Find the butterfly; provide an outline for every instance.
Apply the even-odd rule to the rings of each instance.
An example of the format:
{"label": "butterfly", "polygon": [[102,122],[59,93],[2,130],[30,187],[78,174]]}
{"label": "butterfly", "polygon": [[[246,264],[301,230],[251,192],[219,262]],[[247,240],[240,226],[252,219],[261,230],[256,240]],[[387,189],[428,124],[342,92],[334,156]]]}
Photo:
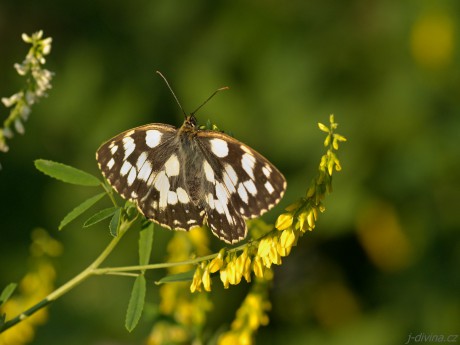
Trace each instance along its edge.
{"label": "butterfly", "polygon": [[131,129],[116,136],[101,145],[97,151],[96,156],[99,168],[110,185],[125,199],[132,201],[146,218],[169,229],[188,231],[206,224],[218,238],[228,243],[237,243],[247,236],[247,226],[245,220],[260,216],[277,204],[283,196],[286,188],[286,180],[280,171],[264,157],[253,149],[221,131],[201,129],[198,125],[195,112],[188,115],[180,128],[160,123],[153,123]]}

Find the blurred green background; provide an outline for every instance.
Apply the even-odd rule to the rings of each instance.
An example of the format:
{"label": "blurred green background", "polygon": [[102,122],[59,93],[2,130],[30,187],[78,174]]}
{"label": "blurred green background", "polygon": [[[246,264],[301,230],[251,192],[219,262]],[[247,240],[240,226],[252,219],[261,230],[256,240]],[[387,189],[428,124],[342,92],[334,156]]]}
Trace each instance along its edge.
{"label": "blurred green background", "polygon": [[[64,214],[96,191],[67,185],[49,179],[34,169],[33,159],[44,158],[59,161],[98,174],[94,153],[101,143],[121,131],[150,122],[162,122],[179,126],[184,118],[155,69],[164,72],[187,112],[193,110],[218,87],[230,85],[230,90],[218,95],[197,114],[203,124],[208,118],[269,158],[288,178],[288,191],[280,207],[263,218],[272,222],[279,211],[303,193],[318,167],[324,135],[317,129],[317,122],[327,123],[329,113],[335,113],[339,133],[349,138],[338,153],[344,170],[334,178],[334,192],[326,202],[327,212],[320,217],[316,230],[301,239],[292,253],[277,270],[271,296],[270,326],[261,329],[256,337],[259,344],[406,344],[409,334],[460,334],[460,244],[459,240],[460,144],[460,2],[455,0],[423,1],[247,1],[61,1],[3,0],[0,5],[0,94],[3,98],[17,91],[23,82],[11,66],[23,59],[28,48],[19,37],[43,28],[45,37],[53,37],[53,48],[46,67],[56,73],[49,96],[34,108],[24,134],[9,141],[10,153],[0,154],[0,286],[21,279],[30,267],[29,248],[32,229],[42,227],[64,244],[64,252],[56,262],[57,284],[62,284],[89,264],[109,241],[109,233],[103,226],[81,230],[82,219],[59,233],[56,228]],[[152,326],[147,317],[131,335],[122,328],[132,280],[124,278],[104,277],[90,279],[51,306],[48,323],[38,328],[34,344],[139,344],[146,338]],[[247,288],[244,284],[225,292],[215,280],[212,298],[216,305],[210,316],[210,329],[230,323]],[[111,264],[135,264],[137,235],[132,233],[114,254]],[[152,304],[159,302],[156,287],[151,286],[148,298]],[[160,244],[171,236],[165,229],[155,232]],[[154,260],[165,259],[156,242]],[[1,111],[2,121],[8,113],[6,107]]]}

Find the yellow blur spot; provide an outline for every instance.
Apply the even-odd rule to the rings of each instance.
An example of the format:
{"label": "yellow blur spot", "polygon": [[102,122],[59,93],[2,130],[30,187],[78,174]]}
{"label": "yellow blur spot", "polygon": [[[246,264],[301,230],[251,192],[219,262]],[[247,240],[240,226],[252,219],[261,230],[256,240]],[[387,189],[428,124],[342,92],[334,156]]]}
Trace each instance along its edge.
{"label": "yellow blur spot", "polygon": [[314,312],[318,320],[322,325],[323,327],[330,328],[338,327],[356,318],[359,314],[359,305],[353,294],[342,282],[338,281],[336,282],[331,282],[320,286],[314,298]]}
{"label": "yellow blur spot", "polygon": [[411,51],[416,63],[423,67],[430,69],[437,69],[449,65],[453,57],[455,37],[454,22],[451,16],[445,13],[431,13],[420,16],[413,26],[410,39]]}
{"label": "yellow blur spot", "polygon": [[394,208],[389,204],[378,201],[370,204],[368,208],[362,211],[358,218],[357,222],[358,238],[371,261],[380,269],[386,271],[397,271],[408,266],[412,260],[412,247],[408,239],[402,230]]}

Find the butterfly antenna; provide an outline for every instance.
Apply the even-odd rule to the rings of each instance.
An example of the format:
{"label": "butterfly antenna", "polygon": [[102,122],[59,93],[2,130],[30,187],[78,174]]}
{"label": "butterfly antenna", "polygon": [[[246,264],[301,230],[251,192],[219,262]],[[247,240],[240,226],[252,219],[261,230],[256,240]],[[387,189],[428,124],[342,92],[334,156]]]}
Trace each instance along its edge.
{"label": "butterfly antenna", "polygon": [[212,98],[219,92],[224,90],[228,90],[229,88],[230,87],[226,86],[218,89],[211,94],[197,109],[191,113],[193,115],[200,109]]}
{"label": "butterfly antenna", "polygon": [[175,94],[166,78],[165,77],[160,71],[156,71],[157,74],[159,74],[166,84],[173,96],[182,112],[183,112],[184,116],[187,117],[187,115],[184,110],[176,95]]}

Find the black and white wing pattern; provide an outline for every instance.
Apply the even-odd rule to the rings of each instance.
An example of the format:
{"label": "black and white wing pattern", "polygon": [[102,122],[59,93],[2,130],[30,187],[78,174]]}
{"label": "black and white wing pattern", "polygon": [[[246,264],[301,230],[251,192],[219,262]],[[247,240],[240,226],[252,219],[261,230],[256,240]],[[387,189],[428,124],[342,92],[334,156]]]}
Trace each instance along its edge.
{"label": "black and white wing pattern", "polygon": [[245,220],[259,216],[277,204],[284,194],[286,182],[282,174],[264,157],[244,144],[221,132],[197,129],[195,116],[189,115],[180,129],[164,124],[150,124],[129,130],[118,135],[101,145],[96,154],[99,167],[109,183],[123,198],[133,201],[141,212],[149,219],[170,229],[187,230],[207,224],[216,236],[228,243],[235,243],[245,238],[247,233]]}

